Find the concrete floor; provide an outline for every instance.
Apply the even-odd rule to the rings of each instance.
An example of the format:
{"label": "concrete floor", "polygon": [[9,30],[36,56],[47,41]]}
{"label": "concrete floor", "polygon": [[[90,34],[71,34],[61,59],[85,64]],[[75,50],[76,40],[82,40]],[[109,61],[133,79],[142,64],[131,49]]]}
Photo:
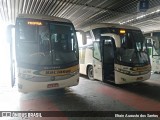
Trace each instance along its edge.
{"label": "concrete floor", "polygon": [[[95,117],[96,111],[108,111],[107,115],[111,111],[117,112],[118,111],[159,111],[159,116],[160,114],[160,78],[159,80],[160,74],[153,74],[150,80],[144,82],[125,85],[116,85],[109,83],[103,83],[99,81],[93,80],[95,81],[88,80],[85,76],[81,76],[79,85],[61,90],[53,90],[38,92],[36,92],[25,94],[17,92],[17,87],[11,88],[10,89],[9,85],[5,86],[5,84],[0,83],[0,111],[57,111],[61,112],[63,117],[53,117],[31,118],[26,119],[29,120],[84,120],[103,120],[114,119],[116,118],[106,117]],[[1,117],[0,120],[20,120],[23,118],[5,118],[5,119]],[[73,116],[68,118],[65,114],[66,111],[72,111]],[[132,118],[136,120],[141,119],[155,120],[159,118],[152,117],[150,118]],[[89,115],[89,117],[79,117],[79,116],[85,114],[81,111],[94,111],[92,112],[84,113]],[[119,117],[117,119],[125,119],[123,118]],[[74,112],[75,114],[77,116],[74,116]],[[129,118],[124,118],[127,119],[131,119]],[[78,114],[79,111],[79,115]]]}

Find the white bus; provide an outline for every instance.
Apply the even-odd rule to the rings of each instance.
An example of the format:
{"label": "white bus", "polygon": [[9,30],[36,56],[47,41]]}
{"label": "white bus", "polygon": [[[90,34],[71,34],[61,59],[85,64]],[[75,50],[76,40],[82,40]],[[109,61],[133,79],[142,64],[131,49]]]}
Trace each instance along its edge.
{"label": "white bus", "polygon": [[148,46],[150,55],[151,60],[152,70],[154,73],[160,73],[160,31],[158,30],[154,31],[152,31],[144,34],[147,40],[147,43],[149,47]]}
{"label": "white bus", "polygon": [[[12,37],[12,26],[8,28],[8,39],[11,44],[11,51],[15,49],[16,67],[12,61],[12,68],[11,72],[12,80],[12,87],[15,83],[15,78],[17,79],[18,85],[18,90],[25,93],[35,91],[55,89],[67,87],[77,85],[79,82],[79,57],[78,44],[75,29],[73,25],[69,20],[61,18],[48,16],[36,15],[30,15],[24,14],[20,15],[16,18],[16,23],[14,27],[15,29],[15,38]],[[17,77],[15,77],[15,71],[14,73],[15,67],[17,70]],[[11,57],[11,61],[15,60],[14,59],[12,51]]]}
{"label": "white bus", "polygon": [[[78,40],[81,41],[87,44],[79,46],[80,64],[80,73],[88,76],[89,79],[95,79],[100,80],[105,82],[110,81],[115,83],[116,84],[122,84],[143,81],[149,79],[151,74],[151,68],[149,56],[147,52],[147,47],[145,43],[145,39],[140,29],[135,27],[127,26],[123,26],[116,24],[107,23],[103,23],[101,24],[97,24],[89,26],[81,30],[84,32],[80,32],[82,36],[78,37]],[[82,38],[82,40],[79,39]]]}

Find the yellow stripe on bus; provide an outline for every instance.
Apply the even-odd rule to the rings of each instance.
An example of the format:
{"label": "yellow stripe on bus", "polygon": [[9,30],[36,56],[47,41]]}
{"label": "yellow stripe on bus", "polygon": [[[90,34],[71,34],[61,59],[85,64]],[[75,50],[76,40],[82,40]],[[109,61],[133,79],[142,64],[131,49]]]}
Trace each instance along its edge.
{"label": "yellow stripe on bus", "polygon": [[131,68],[131,70],[141,72],[142,71],[151,70],[151,65],[146,65],[148,66],[140,67],[135,67]]}

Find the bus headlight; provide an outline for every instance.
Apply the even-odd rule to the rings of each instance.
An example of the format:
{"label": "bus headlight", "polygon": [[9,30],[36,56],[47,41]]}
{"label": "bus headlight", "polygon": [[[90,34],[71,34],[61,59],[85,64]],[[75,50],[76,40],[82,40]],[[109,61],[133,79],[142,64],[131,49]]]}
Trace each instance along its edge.
{"label": "bus headlight", "polygon": [[27,79],[26,80],[34,78],[34,76],[27,74],[25,74],[19,73],[18,76],[19,77],[23,79]]}

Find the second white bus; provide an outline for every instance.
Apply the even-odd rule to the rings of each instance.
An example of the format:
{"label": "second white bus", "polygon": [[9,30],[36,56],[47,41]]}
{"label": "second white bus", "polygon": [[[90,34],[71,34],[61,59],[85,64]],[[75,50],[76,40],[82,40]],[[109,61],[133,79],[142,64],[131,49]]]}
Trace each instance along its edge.
{"label": "second white bus", "polygon": [[135,27],[129,26],[124,26],[116,24],[109,24],[106,23],[102,24],[97,24],[89,26],[81,30],[84,32],[81,32],[82,36],[82,41],[78,36],[79,41],[88,42],[84,45],[80,46],[79,50],[80,62],[80,73],[88,76],[89,79],[95,79],[100,80],[105,82],[110,81],[115,83],[116,84],[122,84],[143,81],[149,79],[151,74],[151,68],[149,56],[147,52],[147,47],[145,41],[145,39],[140,29]]}

